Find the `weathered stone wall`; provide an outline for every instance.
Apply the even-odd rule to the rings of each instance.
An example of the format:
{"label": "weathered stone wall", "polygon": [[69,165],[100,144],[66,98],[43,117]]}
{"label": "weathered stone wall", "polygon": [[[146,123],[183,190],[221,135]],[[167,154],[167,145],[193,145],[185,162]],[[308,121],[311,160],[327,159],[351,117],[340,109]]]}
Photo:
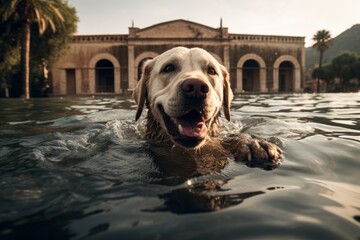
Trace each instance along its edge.
{"label": "weathered stone wall", "polygon": [[[278,92],[281,84],[292,84],[286,88],[296,92],[300,92],[304,78],[305,54],[303,37],[257,35],[235,34],[229,34],[227,28],[214,28],[183,20],[177,20],[158,24],[144,29],[130,27],[128,35],[89,35],[75,36],[66,55],[52,68],[53,90],[53,95],[67,95],[67,84],[71,84],[66,75],[66,69],[75,69],[76,94],[97,94],[95,85],[98,80],[96,65],[98,61],[105,59],[111,62],[114,67],[114,93],[119,94],[134,88],[138,80],[139,68],[144,59],[153,58],[165,51],[177,46],[194,47],[200,47],[206,49],[221,63],[229,69],[233,91],[238,92],[243,92],[243,71],[248,60],[256,61],[259,67],[255,69],[256,73],[250,81],[254,81],[254,85],[257,92]],[[294,66],[287,74],[281,74],[280,68],[283,62],[291,62],[286,66]]]}

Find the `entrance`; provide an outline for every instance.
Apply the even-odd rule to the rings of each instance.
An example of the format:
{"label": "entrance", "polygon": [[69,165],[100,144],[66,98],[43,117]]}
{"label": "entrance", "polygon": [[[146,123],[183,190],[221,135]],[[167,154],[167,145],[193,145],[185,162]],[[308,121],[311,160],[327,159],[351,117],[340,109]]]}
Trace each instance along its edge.
{"label": "entrance", "polygon": [[254,60],[247,60],[243,65],[243,90],[247,92],[256,92],[260,91],[260,66],[258,62]]}
{"label": "entrance", "polygon": [[294,68],[293,64],[289,61],[285,61],[281,63],[279,67],[279,91],[282,92],[289,92],[293,91],[294,73]]}
{"label": "entrance", "polygon": [[76,78],[75,69],[66,69],[66,95],[75,95],[76,93]]}
{"label": "entrance", "polygon": [[114,66],[111,61],[104,59],[97,61],[95,68],[97,70],[95,71],[96,77],[96,92],[99,93],[113,93],[114,91]]}

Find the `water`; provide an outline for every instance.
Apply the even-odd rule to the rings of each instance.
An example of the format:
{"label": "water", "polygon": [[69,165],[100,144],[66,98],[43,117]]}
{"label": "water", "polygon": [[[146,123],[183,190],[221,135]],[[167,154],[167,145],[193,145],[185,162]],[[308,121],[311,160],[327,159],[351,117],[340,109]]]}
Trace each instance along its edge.
{"label": "water", "polygon": [[0,99],[0,144],[0,239],[265,239],[360,239],[360,185],[359,181],[360,133],[360,94],[301,94],[297,95],[253,95],[236,97],[232,106],[232,123],[222,120],[223,133],[243,131],[263,137],[271,137],[282,145],[284,156],[280,167],[270,171],[259,168],[253,168],[229,158],[227,166],[220,168],[211,164],[219,156],[207,156],[204,165],[195,165],[190,156],[169,147],[146,142],[142,137],[144,130],[144,118],[135,124],[135,101],[124,98],[67,98],[33,99],[29,101]]}

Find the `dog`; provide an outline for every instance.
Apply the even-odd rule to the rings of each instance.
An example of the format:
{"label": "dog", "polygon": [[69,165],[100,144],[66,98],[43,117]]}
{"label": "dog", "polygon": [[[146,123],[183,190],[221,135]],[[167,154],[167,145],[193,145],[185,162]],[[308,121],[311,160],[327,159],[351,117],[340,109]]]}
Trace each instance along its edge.
{"label": "dog", "polygon": [[220,140],[218,132],[219,120],[222,111],[227,120],[230,121],[230,107],[233,95],[230,85],[229,74],[225,67],[218,62],[213,56],[204,49],[198,48],[175,47],[152,59],[146,61],[143,68],[143,73],[133,93],[137,107],[135,121],[139,119],[145,107],[148,108],[146,119],[146,138],[152,141],[165,142],[171,141],[174,145],[193,155],[199,154],[201,150],[209,147],[229,154],[237,160],[278,166],[282,155],[282,150],[276,145],[263,139],[257,138],[243,133],[235,134]]}

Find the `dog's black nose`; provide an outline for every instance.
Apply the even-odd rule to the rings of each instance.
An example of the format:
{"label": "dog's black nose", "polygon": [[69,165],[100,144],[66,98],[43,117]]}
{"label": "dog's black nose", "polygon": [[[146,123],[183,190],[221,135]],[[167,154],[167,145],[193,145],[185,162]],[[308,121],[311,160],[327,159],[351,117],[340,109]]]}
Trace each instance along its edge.
{"label": "dog's black nose", "polygon": [[203,99],[205,99],[209,91],[209,86],[203,81],[199,79],[194,79],[188,79],[184,81],[181,85],[181,90],[184,95],[190,98]]}

